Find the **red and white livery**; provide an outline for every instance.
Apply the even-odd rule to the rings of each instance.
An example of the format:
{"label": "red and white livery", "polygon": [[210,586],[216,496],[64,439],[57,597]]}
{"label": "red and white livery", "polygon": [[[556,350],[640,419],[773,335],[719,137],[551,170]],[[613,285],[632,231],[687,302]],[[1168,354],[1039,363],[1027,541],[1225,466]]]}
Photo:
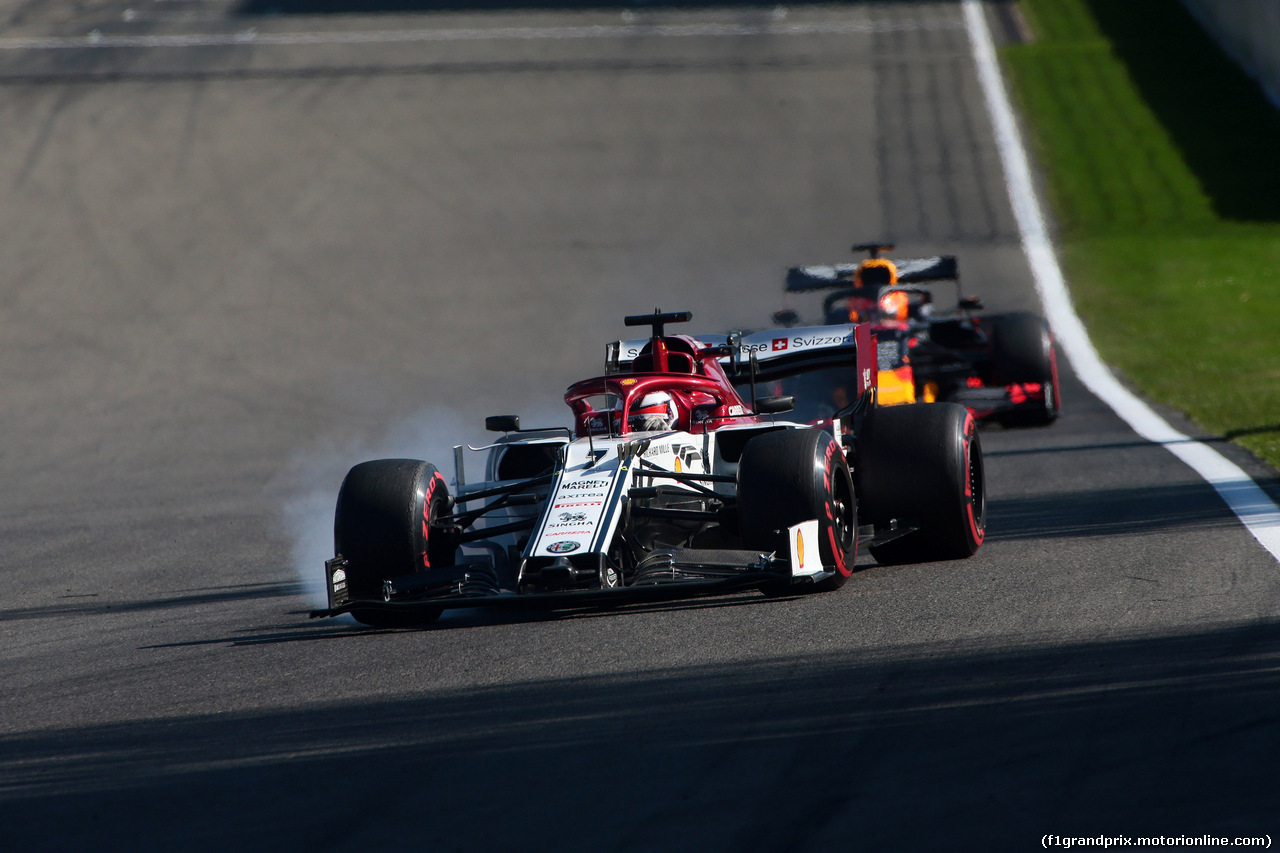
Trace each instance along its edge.
{"label": "red and white livery", "polygon": [[[856,324],[698,337],[667,333],[666,326],[690,320],[688,312],[627,316],[628,326],[650,326],[647,338],[608,344],[604,374],[575,383],[565,392],[572,426],[521,430],[517,415],[488,417],[486,427],[503,435],[482,448],[455,447],[453,491],[432,463],[411,459],[372,460],[352,467],[339,492],[335,514],[335,557],[325,564],[330,606],[315,616],[349,613],[369,625],[394,625],[431,620],[448,608],[539,604],[551,606],[710,594],[757,587],[769,594],[840,588],[852,574],[861,543],[881,562],[969,557],[981,544],[986,526],[981,450],[972,418],[963,406],[948,403],[883,409],[877,405],[876,345],[870,325]],[[803,390],[807,376],[823,399],[771,392],[785,385]]]}

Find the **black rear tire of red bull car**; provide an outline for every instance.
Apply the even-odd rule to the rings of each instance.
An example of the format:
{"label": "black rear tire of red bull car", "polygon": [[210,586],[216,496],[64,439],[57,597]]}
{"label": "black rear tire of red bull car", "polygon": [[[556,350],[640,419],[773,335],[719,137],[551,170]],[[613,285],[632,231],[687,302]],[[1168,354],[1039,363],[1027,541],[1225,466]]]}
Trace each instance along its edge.
{"label": "black rear tire of red bull car", "polygon": [[1060,393],[1055,350],[1046,321],[1039,316],[1025,313],[1011,313],[1000,318],[993,328],[992,347],[992,360],[997,382],[1002,385],[1038,384],[1043,388],[1043,405],[1025,405],[996,415],[997,421],[1007,427],[1045,426],[1055,421],[1061,412]]}

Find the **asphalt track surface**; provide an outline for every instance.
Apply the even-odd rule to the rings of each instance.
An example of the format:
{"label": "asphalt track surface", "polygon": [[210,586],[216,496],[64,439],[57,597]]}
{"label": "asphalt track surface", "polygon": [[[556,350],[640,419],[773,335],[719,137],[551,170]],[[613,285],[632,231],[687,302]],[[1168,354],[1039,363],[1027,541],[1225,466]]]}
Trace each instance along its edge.
{"label": "asphalt track surface", "polygon": [[[251,16],[218,2],[0,2],[0,530],[0,821],[7,850],[1030,850],[1045,836],[1280,836],[1280,591],[1276,565],[1203,482],[1165,451],[1141,441],[1067,373],[1065,418],[1048,430],[985,430],[991,521],[987,543],[970,561],[879,568],[868,556],[841,592],[773,601],[757,595],[556,615],[455,612],[425,631],[373,631],[344,620],[311,621],[337,485],[351,463],[401,453],[447,463],[450,444],[483,440],[483,415],[519,411],[527,423],[563,423],[562,387],[596,370],[625,313],[690,309],[700,330],[759,324],[778,306],[786,266],[844,260],[851,241],[892,237],[906,253],[958,252],[966,286],[996,309],[1036,309],[958,8],[954,3],[686,10],[632,8],[324,14],[341,3]],[[92,30],[102,39],[164,37],[148,45],[82,44]],[[1273,490],[1276,476],[1226,449]]]}

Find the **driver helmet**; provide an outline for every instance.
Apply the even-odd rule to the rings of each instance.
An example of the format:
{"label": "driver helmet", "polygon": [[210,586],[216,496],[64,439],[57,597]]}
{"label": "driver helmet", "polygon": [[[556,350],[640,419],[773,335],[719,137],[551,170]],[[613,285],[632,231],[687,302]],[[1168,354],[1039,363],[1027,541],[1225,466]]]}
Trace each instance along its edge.
{"label": "driver helmet", "polygon": [[890,260],[883,258],[873,258],[862,261],[855,272],[854,283],[855,288],[872,287],[877,290],[882,287],[896,285],[898,281],[898,273],[897,266]]}
{"label": "driver helmet", "polygon": [[910,308],[910,298],[907,292],[899,290],[890,290],[879,297],[879,306],[882,316],[889,320],[904,321],[908,319]]}
{"label": "driver helmet", "polygon": [[671,429],[676,420],[676,406],[670,394],[664,391],[646,393],[631,409],[628,421],[631,431],[654,431]]}

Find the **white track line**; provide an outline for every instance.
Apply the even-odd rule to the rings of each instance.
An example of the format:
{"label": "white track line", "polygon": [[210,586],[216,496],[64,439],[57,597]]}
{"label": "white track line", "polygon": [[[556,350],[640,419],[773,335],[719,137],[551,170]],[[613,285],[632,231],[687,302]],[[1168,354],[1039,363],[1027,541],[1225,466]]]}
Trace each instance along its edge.
{"label": "white track line", "polygon": [[1177,431],[1145,403],[1118,382],[1099,357],[1071,303],[1061,269],[1049,237],[1041,205],[1034,188],[1028,158],[1004,86],[980,0],[963,0],[963,13],[988,110],[991,115],[1008,191],[1023,245],[1046,315],[1060,346],[1083,382],[1140,436],[1164,447],[1184,462],[1213,487],[1250,532],[1276,560],[1280,560],[1280,508],[1240,467],[1225,458],[1216,450]]}
{"label": "white track line", "polygon": [[940,19],[905,22],[823,21],[808,23],[796,23],[648,25],[637,23],[567,27],[514,27],[318,32],[260,32],[250,29],[229,33],[154,35],[104,35],[96,31],[85,37],[17,37],[0,39],[0,50],[24,51],[77,49],[178,48],[256,45],[283,46],[482,41],[516,41],[598,39],[841,35],[934,29],[957,29],[955,23]]}

